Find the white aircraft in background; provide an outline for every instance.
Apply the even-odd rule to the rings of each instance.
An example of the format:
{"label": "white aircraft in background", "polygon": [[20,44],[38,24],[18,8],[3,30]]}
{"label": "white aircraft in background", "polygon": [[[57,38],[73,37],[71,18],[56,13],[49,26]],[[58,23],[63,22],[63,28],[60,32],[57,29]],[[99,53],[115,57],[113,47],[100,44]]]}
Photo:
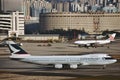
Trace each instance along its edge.
{"label": "white aircraft in background", "polygon": [[14,60],[16,60],[26,62],[37,64],[50,64],[54,65],[55,68],[59,68],[59,69],[63,68],[63,65],[67,65],[66,64],[70,66],[70,68],[76,69],[77,67],[78,69],[78,65],[105,65],[114,63],[118,60],[112,58],[112,57],[107,54],[100,53],[98,54],[92,54],[78,55],[72,56],[74,55],[66,56],[67,55],[63,56],[65,55],[55,56],[33,56],[29,54],[26,52],[15,43],[12,41],[7,41],[8,46],[10,50],[11,54],[10,58]]}
{"label": "white aircraft in background", "polygon": [[92,46],[90,47],[96,47],[96,45],[100,45],[98,44],[102,45],[110,43],[112,40],[113,42],[116,35],[116,33],[112,33],[114,34],[110,35],[108,39],[104,40],[79,40],[74,42],[74,44],[77,44],[78,46],[82,46],[82,45],[86,47]]}

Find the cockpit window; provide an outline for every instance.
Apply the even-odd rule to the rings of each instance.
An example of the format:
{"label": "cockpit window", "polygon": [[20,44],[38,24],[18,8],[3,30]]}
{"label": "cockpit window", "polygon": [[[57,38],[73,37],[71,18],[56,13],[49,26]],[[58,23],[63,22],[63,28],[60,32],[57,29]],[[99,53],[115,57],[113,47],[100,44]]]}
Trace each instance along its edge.
{"label": "cockpit window", "polygon": [[115,58],[109,57],[105,57],[105,59],[113,59]]}

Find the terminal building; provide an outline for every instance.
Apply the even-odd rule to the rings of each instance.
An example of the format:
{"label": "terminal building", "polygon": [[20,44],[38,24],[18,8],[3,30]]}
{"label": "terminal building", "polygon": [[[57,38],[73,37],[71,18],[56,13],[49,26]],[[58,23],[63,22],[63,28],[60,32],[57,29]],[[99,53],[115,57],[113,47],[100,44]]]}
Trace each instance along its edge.
{"label": "terminal building", "polygon": [[39,17],[40,21],[39,20],[40,24],[40,28],[42,28],[39,30],[43,31],[48,30],[61,29],[65,30],[72,29],[83,30],[83,29],[88,33],[92,34],[101,33],[103,31],[108,30],[112,31],[110,30],[119,30],[120,28],[120,13],[77,13],[65,12],[62,12],[58,13],[48,13],[40,14],[40,19]]}
{"label": "terminal building", "polygon": [[0,32],[1,34],[4,33],[8,34],[9,37],[16,36],[18,37],[20,35],[24,35],[24,13],[22,12],[15,11],[17,12],[6,13],[0,14]]}

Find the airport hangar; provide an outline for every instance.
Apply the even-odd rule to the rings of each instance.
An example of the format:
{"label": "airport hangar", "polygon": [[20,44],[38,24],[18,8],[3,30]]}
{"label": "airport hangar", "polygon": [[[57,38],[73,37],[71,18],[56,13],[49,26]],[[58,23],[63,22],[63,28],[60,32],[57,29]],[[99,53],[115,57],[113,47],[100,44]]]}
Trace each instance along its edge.
{"label": "airport hangar", "polygon": [[72,29],[83,30],[83,29],[87,32],[91,34],[94,34],[99,33],[99,35],[102,31],[109,30],[109,31],[116,30],[120,30],[120,13],[101,13],[103,12],[99,13],[79,13],[63,12],[56,12],[54,13],[46,13],[40,14],[39,23],[40,21],[40,30],[44,31],[47,30],[61,29],[65,30]]}

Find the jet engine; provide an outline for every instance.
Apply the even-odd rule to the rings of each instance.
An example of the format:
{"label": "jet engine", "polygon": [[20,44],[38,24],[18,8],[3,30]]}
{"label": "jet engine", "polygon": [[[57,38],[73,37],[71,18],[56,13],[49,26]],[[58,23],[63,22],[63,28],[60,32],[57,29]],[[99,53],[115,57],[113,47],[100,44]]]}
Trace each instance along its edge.
{"label": "jet engine", "polygon": [[78,65],[76,64],[72,64],[71,63],[70,68],[74,69],[78,68]]}
{"label": "jet engine", "polygon": [[61,64],[55,64],[55,68],[61,69],[62,67],[63,69],[63,65]]}
{"label": "jet engine", "polygon": [[90,44],[86,44],[86,47],[90,46]]}

